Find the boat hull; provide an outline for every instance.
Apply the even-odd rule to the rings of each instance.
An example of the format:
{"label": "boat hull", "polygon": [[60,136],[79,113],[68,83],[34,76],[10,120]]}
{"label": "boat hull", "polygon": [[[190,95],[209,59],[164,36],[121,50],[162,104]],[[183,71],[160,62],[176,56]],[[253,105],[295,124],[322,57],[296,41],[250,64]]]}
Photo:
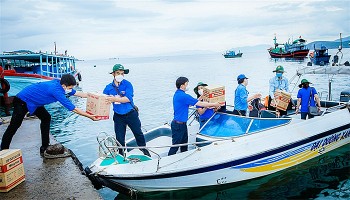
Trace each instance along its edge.
{"label": "boat hull", "polygon": [[270,50],[269,49],[269,53],[272,59],[273,58],[303,58],[307,57],[307,56],[309,52],[309,50],[303,50],[291,52],[285,53],[275,53]]}
{"label": "boat hull", "polygon": [[[297,128],[294,123],[262,133],[264,137],[254,134],[241,138],[237,138],[235,142],[230,141],[220,142],[202,147],[200,150],[196,149],[179,154],[162,158],[158,164],[156,160],[149,161],[132,165],[126,165],[118,164],[105,168],[102,173],[94,173],[95,177],[108,187],[112,184],[125,188],[130,191],[151,192],[158,191],[165,191],[194,188],[194,187],[213,186],[239,182],[253,179],[268,175],[291,167],[297,165],[340,147],[350,143],[350,115],[348,109],[344,109],[339,113],[343,120],[331,127],[326,127],[328,119],[319,117],[319,119],[302,121]],[[91,166],[91,171],[100,172],[101,168],[98,167],[98,161]],[[226,152],[224,156],[221,152]],[[332,112],[329,117],[331,118]]]}

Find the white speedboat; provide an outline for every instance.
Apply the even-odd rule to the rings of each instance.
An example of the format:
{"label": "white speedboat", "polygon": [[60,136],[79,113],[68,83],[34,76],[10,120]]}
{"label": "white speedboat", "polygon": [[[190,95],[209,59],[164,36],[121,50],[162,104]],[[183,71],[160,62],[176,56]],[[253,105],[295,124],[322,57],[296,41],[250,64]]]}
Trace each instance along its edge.
{"label": "white speedboat", "polygon": [[[163,191],[186,189],[197,187],[212,186],[240,182],[268,175],[299,164],[340,147],[350,142],[350,102],[322,101],[322,115],[308,120],[301,120],[299,115],[294,114],[283,118],[256,118],[236,116],[228,113],[216,113],[199,131],[199,125],[195,123],[189,126],[189,143],[183,145],[189,145],[188,151],[169,156],[167,154],[171,146],[171,130],[168,124],[162,126],[145,133],[147,148],[151,153],[152,157],[144,156],[137,146],[134,139],[129,140],[125,147],[120,146],[113,136],[102,134],[97,138],[100,144],[100,157],[85,170],[91,180],[96,181],[101,184],[124,193]],[[120,148],[127,149],[123,156],[117,152]]]}

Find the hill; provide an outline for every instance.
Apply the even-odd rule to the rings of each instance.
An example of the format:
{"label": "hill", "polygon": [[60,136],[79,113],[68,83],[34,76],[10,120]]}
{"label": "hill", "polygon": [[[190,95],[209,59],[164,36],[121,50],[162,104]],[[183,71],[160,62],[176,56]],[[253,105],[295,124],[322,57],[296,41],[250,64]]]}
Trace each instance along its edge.
{"label": "hill", "polygon": [[[320,48],[322,44],[323,45],[325,46],[329,49],[338,49],[338,48],[340,45],[340,39],[336,39],[338,40],[330,41],[315,41],[307,44],[307,46],[310,50],[314,49],[314,43],[316,48]],[[342,47],[345,48],[350,48],[350,44],[349,46],[350,40],[350,36],[342,38]]]}

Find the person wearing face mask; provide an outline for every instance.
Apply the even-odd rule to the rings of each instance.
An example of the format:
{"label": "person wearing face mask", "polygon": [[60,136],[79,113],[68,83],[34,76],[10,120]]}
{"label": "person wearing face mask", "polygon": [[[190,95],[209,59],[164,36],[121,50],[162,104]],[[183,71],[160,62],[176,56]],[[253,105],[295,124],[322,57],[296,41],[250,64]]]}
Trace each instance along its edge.
{"label": "person wearing face mask", "polygon": [[[125,69],[123,65],[119,64],[114,64],[113,68],[111,73],[114,77],[112,82],[106,86],[103,92],[104,94],[109,95],[108,100],[113,103],[113,107],[114,115],[113,114],[114,128],[117,140],[122,146],[126,146],[125,145],[126,126],[129,126],[134,135],[136,142],[138,146],[146,146],[145,138],[141,129],[141,123],[138,112],[133,100],[134,95],[133,86],[128,80],[124,79],[124,74],[129,74],[129,69]],[[144,155],[151,157],[151,156],[148,150],[143,148],[139,150],[141,150]],[[119,148],[119,152],[122,156],[124,154],[124,150]]]}
{"label": "person wearing face mask", "polygon": [[268,110],[278,111],[277,115],[282,116],[287,114],[287,111],[277,110],[275,109],[276,102],[274,98],[274,93],[278,90],[289,92],[289,86],[288,79],[282,74],[285,72],[283,66],[280,65],[276,67],[276,69],[272,72],[275,72],[276,73],[274,77],[271,78],[269,82],[269,91]]}
{"label": "person wearing face mask", "polygon": [[[175,92],[173,97],[173,101],[174,117],[171,123],[172,137],[172,145],[188,143],[188,132],[186,122],[187,124],[189,106],[195,106],[193,105],[204,107],[212,107],[219,108],[221,104],[217,103],[210,103],[197,100],[199,99],[194,98],[188,94],[185,93],[185,91],[188,91],[188,86],[189,80],[185,77],[179,77],[176,81],[176,86],[177,90]],[[174,147],[171,147],[168,153],[170,155],[176,154],[179,148],[178,146]],[[180,147],[181,152],[184,152],[188,150],[188,146],[186,145]]]}
{"label": "person wearing face mask", "polygon": [[70,111],[72,111],[78,114],[96,121],[98,120],[95,115],[91,115],[73,105],[70,100],[67,99],[66,95],[71,96],[73,95],[78,97],[87,98],[87,93],[74,90],[73,88],[76,84],[75,77],[69,74],[63,74],[60,80],[56,79],[49,81],[41,82],[30,85],[19,92],[13,100],[13,105],[14,109],[12,114],[11,121],[2,138],[1,145],[1,150],[9,148],[12,139],[17,130],[21,125],[24,118],[28,111],[32,115],[36,115],[41,121],[40,127],[41,131],[42,146],[40,148],[40,153],[42,156],[49,145],[49,135],[51,116],[43,106],[55,102],[59,102]]}
{"label": "person wearing face mask", "polygon": [[248,84],[248,79],[244,74],[240,74],[237,78],[238,85],[235,91],[234,106],[233,114],[242,116],[246,116],[246,114],[248,107],[248,102],[249,102],[254,99],[259,98],[261,98],[261,94],[255,94],[249,97],[248,96],[249,92],[247,91],[246,87]]}
{"label": "person wearing face mask", "polygon": [[[199,120],[200,128],[207,122],[214,113],[215,112],[214,109],[205,107],[197,106],[196,106],[198,114],[199,114]],[[203,94],[203,88],[208,85],[200,81],[194,89],[195,94],[197,95],[197,99],[201,100],[200,98]]]}
{"label": "person wearing face mask", "polygon": [[317,101],[317,104],[318,112],[320,112],[320,108],[321,106],[319,97],[315,88],[314,87],[310,87],[309,84],[313,84],[306,79],[302,79],[301,84],[299,84],[299,88],[300,88],[297,95],[297,101],[296,112],[294,113],[298,114],[299,112],[299,108],[300,106],[301,119],[306,120],[307,115],[309,120],[310,119],[314,117],[314,115],[309,114],[309,106],[315,106]]}

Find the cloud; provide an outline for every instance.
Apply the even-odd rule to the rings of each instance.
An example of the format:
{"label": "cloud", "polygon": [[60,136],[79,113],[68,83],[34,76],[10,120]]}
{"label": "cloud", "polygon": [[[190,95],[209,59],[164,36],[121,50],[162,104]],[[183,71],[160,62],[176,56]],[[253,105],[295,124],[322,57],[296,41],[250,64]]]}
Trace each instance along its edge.
{"label": "cloud", "polygon": [[1,0],[1,8],[0,51],[7,51],[19,49],[27,49],[35,51],[52,51],[54,42],[56,42],[60,51],[66,50],[80,58],[85,59],[116,57],[123,55],[133,55],[137,56],[167,53],[190,50],[202,50],[223,51],[234,47],[261,44],[272,44],[272,39],[276,33],[279,41],[283,42],[292,37],[297,38],[300,34],[309,41],[318,40],[334,40],[341,31],[345,37],[349,35],[350,27],[345,25],[350,23],[349,14],[350,8],[349,1],[274,1],[155,1],[85,0],[64,0],[60,1],[46,0]]}

